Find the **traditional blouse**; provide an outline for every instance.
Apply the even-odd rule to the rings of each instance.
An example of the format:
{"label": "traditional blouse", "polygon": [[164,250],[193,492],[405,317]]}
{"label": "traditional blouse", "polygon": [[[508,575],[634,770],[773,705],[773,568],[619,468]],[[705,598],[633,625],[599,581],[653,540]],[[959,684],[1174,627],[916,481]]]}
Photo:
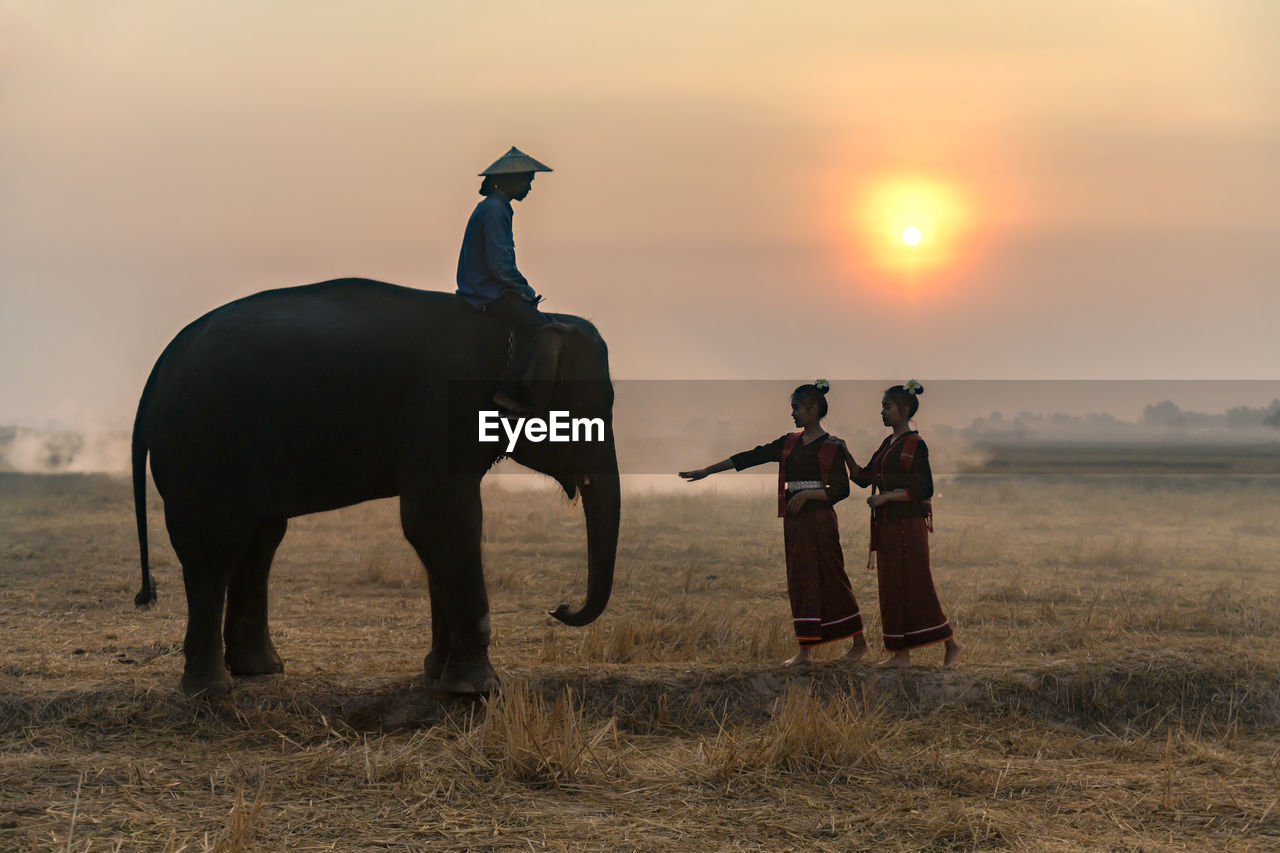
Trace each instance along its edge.
{"label": "traditional blouse", "polygon": [[849,472],[849,480],[863,487],[874,485],[880,493],[902,489],[906,490],[910,500],[906,502],[894,501],[884,504],[881,508],[886,520],[914,517],[924,517],[929,515],[928,500],[933,496],[933,485],[927,447],[923,440],[918,440],[908,469],[904,472],[902,464],[902,446],[907,436],[918,435],[917,431],[911,431],[896,439],[892,436],[886,438],[867,465]]}
{"label": "traditional blouse", "polygon": [[[818,455],[818,450],[831,436],[825,435],[806,444],[802,440],[798,442],[786,460],[785,479],[789,482],[822,481]],[[730,457],[736,471],[770,462],[779,462],[787,435],[783,435],[774,441],[734,455]],[[841,459],[838,455],[828,474],[829,481],[824,487],[829,503],[833,505],[848,496],[850,492],[849,479]]]}

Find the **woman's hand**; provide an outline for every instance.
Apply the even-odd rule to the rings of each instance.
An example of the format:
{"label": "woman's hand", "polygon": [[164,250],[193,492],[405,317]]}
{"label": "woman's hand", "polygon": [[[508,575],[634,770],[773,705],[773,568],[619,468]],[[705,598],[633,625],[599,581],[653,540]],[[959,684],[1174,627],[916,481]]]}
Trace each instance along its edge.
{"label": "woman's hand", "polygon": [[797,515],[809,499],[808,492],[799,492],[790,498],[787,504],[787,515]]}
{"label": "woman's hand", "polygon": [[868,506],[872,508],[878,507],[890,502],[890,498],[885,493],[879,493],[868,497],[867,502]]}
{"label": "woman's hand", "polygon": [[838,453],[842,453],[850,470],[855,470],[859,468],[847,445],[843,439],[833,436],[829,436],[828,440],[838,448]]}
{"label": "woman's hand", "polygon": [[713,474],[733,469],[735,467],[731,458],[703,468],[687,471],[678,472],[678,476],[689,482],[697,481]]}

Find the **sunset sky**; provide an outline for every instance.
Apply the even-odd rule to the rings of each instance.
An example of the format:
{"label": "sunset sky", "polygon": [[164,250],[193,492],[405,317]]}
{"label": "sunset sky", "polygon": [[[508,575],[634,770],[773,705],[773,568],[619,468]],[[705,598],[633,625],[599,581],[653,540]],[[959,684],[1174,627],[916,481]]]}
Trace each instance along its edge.
{"label": "sunset sky", "polygon": [[[554,168],[515,209],[518,264],[552,309],[591,317],[608,340],[616,379],[710,378],[1131,379],[1280,379],[1280,4],[1270,0],[1051,2],[850,2],[767,3],[223,2],[0,2],[0,423],[101,420],[128,425],[153,359],[184,324],[217,305],[258,290],[355,274],[428,289],[453,290],[458,248],[483,168],[514,144]],[[921,230],[914,248],[900,238],[911,225]]]}

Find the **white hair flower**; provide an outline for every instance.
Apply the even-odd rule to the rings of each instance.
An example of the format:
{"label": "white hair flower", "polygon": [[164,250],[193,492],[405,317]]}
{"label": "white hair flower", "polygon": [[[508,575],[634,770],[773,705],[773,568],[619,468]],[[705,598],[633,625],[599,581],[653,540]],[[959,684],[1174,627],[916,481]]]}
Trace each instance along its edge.
{"label": "white hair flower", "polygon": [[826,379],[820,378],[815,380],[814,386],[824,393],[829,390],[829,383]]}
{"label": "white hair flower", "polygon": [[910,379],[902,386],[904,390],[914,394],[918,394],[922,388],[921,383],[914,379]]}

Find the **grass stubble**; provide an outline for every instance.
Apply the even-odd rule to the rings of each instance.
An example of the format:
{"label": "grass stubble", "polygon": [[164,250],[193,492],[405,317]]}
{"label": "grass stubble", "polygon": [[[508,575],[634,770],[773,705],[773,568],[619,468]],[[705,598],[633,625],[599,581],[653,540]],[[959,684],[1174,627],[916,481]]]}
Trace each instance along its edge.
{"label": "grass stubble", "polygon": [[[152,491],[152,546],[161,598],[151,613],[132,609],[137,572],[128,484],[116,478],[0,476],[0,618],[7,644],[0,656],[0,848],[44,850],[795,849],[838,850],[1280,850],[1280,526],[1280,491],[1261,483],[1225,491],[1042,479],[943,483],[936,503],[935,576],[944,604],[969,648],[962,668],[943,672],[929,648],[906,675],[835,662],[843,647],[825,646],[811,669],[785,673],[775,664],[791,651],[779,532],[770,499],[711,492],[632,497],[626,504],[614,597],[604,618],[584,630],[552,624],[544,611],[584,590],[585,542],[580,510],[548,492],[487,491],[485,551],[502,694],[481,702],[439,696],[418,675],[429,635],[425,581],[398,529],[393,501],[292,521],[272,578],[273,633],[288,669],[283,676],[240,681],[232,698],[216,704],[189,700],[177,693],[185,612],[178,565],[163,536],[160,506]],[[865,512],[853,501],[841,507],[846,560],[875,647],[879,644],[874,577],[861,569],[866,543]]]}

